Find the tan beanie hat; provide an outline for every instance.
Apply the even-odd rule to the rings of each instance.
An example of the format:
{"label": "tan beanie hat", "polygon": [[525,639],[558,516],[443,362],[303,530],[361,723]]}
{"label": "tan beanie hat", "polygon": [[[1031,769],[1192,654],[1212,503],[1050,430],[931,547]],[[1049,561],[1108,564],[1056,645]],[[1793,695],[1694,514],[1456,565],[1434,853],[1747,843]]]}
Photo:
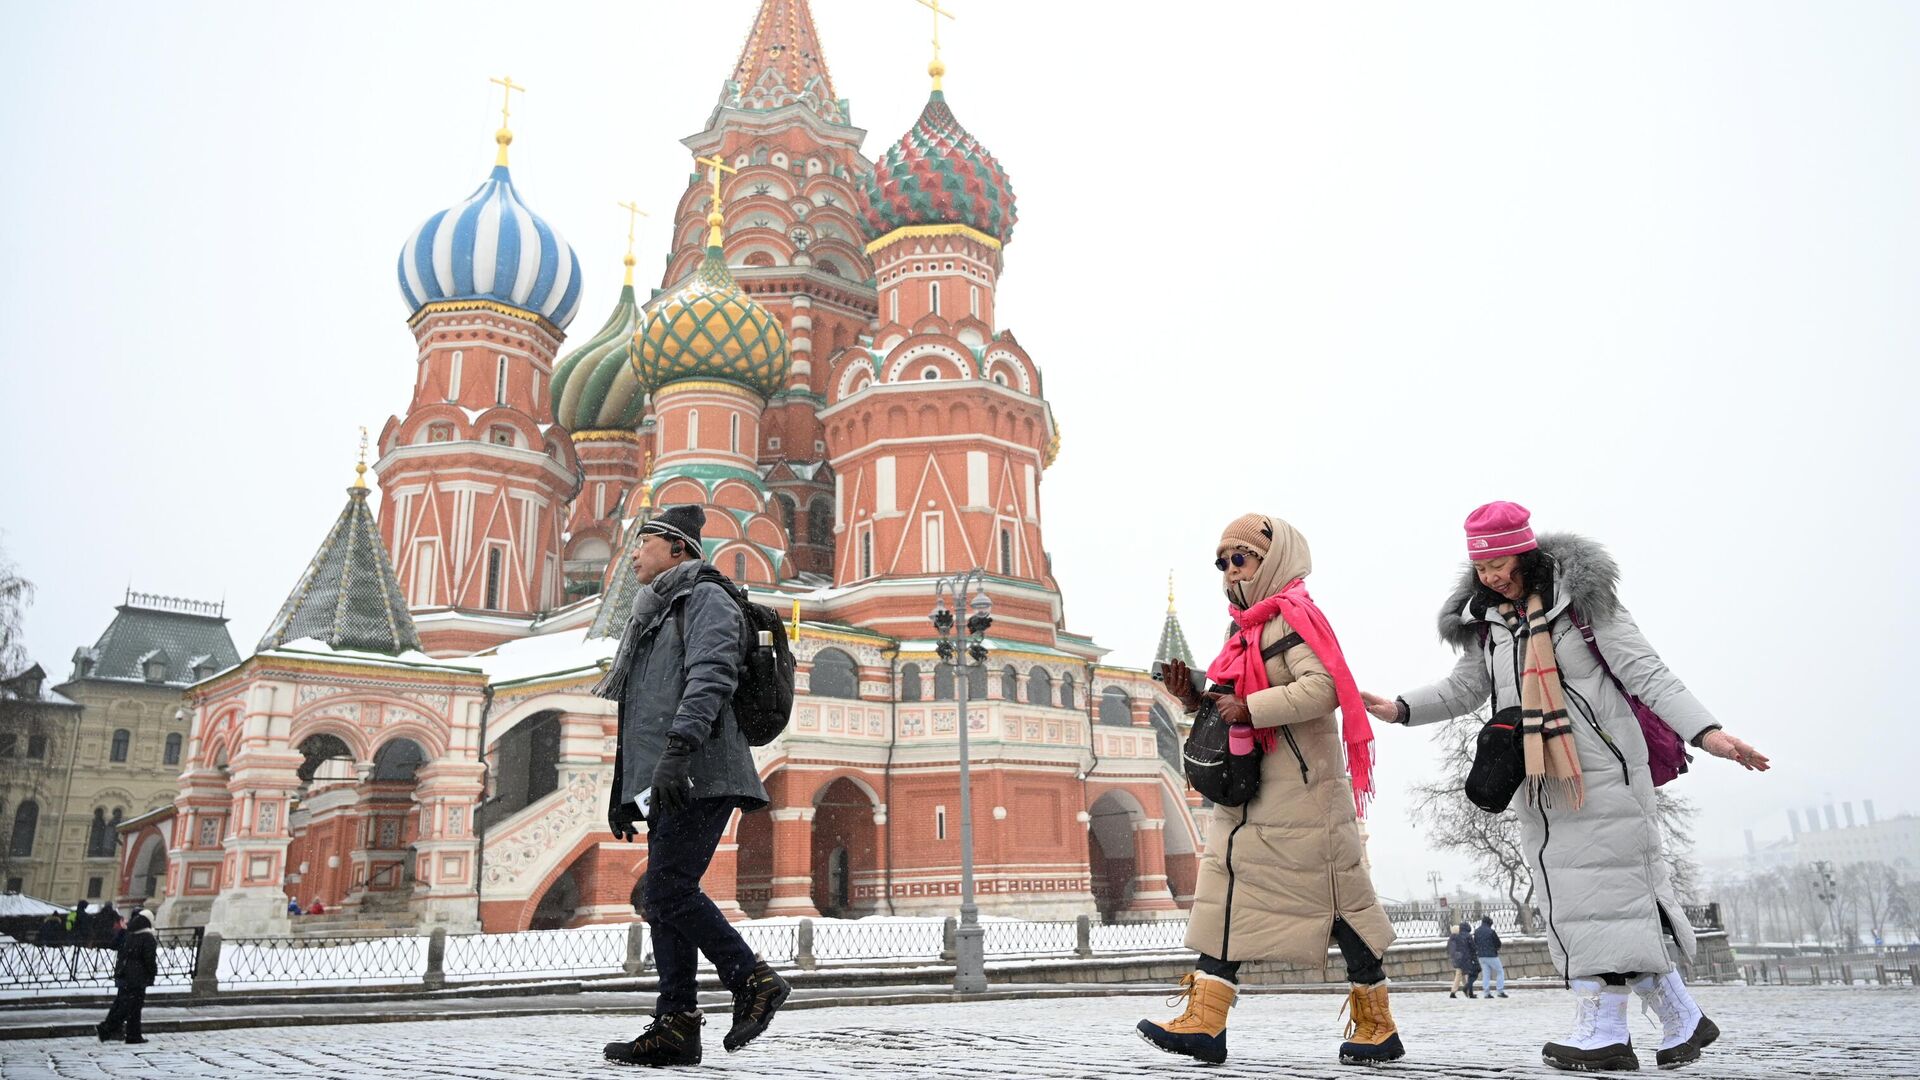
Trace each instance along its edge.
{"label": "tan beanie hat", "polygon": [[1217,551],[1224,552],[1236,546],[1243,546],[1265,560],[1269,556],[1274,534],[1272,521],[1267,515],[1252,513],[1236,519],[1227,526],[1222,535]]}

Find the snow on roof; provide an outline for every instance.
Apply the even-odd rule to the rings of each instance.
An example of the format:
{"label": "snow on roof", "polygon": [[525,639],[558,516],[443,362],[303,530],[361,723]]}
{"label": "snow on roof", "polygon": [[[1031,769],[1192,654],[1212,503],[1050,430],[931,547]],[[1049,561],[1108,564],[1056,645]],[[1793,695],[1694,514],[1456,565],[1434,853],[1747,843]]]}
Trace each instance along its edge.
{"label": "snow on roof", "polygon": [[15,892],[0,893],[0,917],[41,916],[52,914],[64,914],[70,909],[23,894]]}
{"label": "snow on roof", "polygon": [[599,670],[603,662],[610,661],[618,650],[618,638],[587,638],[589,627],[581,626],[566,630],[510,641],[465,661],[485,672],[490,682],[497,685]]}
{"label": "snow on roof", "polygon": [[409,650],[394,656],[379,653],[348,649],[336,649],[315,638],[300,638],[263,652],[259,655],[288,656],[318,656],[371,666],[411,668],[430,668],[452,671],[471,672],[479,669],[470,662],[437,659],[417,650]]}

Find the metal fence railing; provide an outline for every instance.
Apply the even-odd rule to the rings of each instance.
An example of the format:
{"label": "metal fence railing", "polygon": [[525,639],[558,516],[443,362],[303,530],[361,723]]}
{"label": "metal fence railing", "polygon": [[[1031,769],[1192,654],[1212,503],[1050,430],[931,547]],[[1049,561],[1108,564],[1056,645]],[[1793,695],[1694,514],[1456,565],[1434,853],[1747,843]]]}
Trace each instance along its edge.
{"label": "metal fence railing", "polygon": [[[191,929],[161,931],[160,969],[154,992],[317,987],[472,984],[477,982],[585,978],[639,973],[651,963],[653,941],[644,923],[616,923],[567,929],[494,934],[403,933],[398,935],[351,934],[232,938]],[[742,922],[737,926],[750,948],[772,965],[784,967],[875,962],[926,963],[952,959],[956,926],[952,917],[891,917],[850,920],[786,919]],[[985,920],[981,924],[985,954],[994,960],[1184,953],[1187,919],[1106,922],[1084,916],[1074,920]],[[0,997],[68,992],[112,992],[116,954],[111,949],[0,940]],[[1439,941],[1461,922],[1489,916],[1503,935],[1518,936],[1518,911],[1511,906],[1448,906],[1388,905],[1387,913],[1401,942]],[[1719,908],[1710,904],[1687,906],[1685,917],[1698,930],[1720,929]]]}
{"label": "metal fence railing", "polygon": [[539,978],[621,973],[628,954],[628,926],[612,924],[569,930],[528,931],[512,933],[447,935],[443,966],[444,978],[451,983],[504,978]]}

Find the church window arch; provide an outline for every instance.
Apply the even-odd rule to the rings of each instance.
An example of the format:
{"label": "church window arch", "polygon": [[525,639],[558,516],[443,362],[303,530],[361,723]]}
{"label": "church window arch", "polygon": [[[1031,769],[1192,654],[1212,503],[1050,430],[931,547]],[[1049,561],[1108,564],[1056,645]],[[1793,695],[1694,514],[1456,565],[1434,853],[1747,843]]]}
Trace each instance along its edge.
{"label": "church window arch", "polygon": [[112,734],[110,746],[110,761],[114,763],[124,763],[129,759],[131,734],[128,729],[118,729]]}
{"label": "church window arch", "polygon": [[498,357],[496,381],[496,404],[505,406],[507,391],[507,368],[508,358],[503,354]]}
{"label": "church window arch", "polygon": [[1098,714],[1100,724],[1115,726],[1130,726],[1133,721],[1131,703],[1125,691],[1119,687],[1109,686],[1101,693]]}
{"label": "church window arch", "polygon": [[852,657],[841,649],[827,648],[814,655],[809,682],[809,693],[816,697],[855,699],[859,698],[859,683],[857,667]]}
{"label": "church window arch", "polygon": [[1030,670],[1028,677],[1026,701],[1030,704],[1046,707],[1054,705],[1052,679],[1048,671],[1043,667],[1037,665]]}
{"label": "church window arch", "polygon": [[900,672],[901,686],[900,690],[901,696],[900,700],[904,702],[917,702],[922,700],[923,686],[921,669],[917,663],[908,663],[902,667]]}
{"label": "church window arch", "polygon": [[1002,668],[1001,677],[1001,696],[1004,701],[1013,702],[1018,700],[1019,675],[1016,669],[1011,664]]}
{"label": "church window arch", "polygon": [[699,409],[690,409],[688,415],[687,438],[687,450],[697,449],[699,436]]}
{"label": "church window arch", "polygon": [[181,734],[176,732],[168,735],[164,745],[163,764],[171,766],[180,764],[183,740]]}
{"label": "church window arch", "polygon": [[740,449],[740,416],[736,413],[730,416],[729,435],[730,452],[738,453]]}
{"label": "church window arch", "polygon": [[809,506],[808,513],[807,540],[816,545],[827,545],[830,541],[833,529],[833,511],[831,503],[822,496],[813,500]]}
{"label": "church window arch", "polygon": [[932,314],[937,316],[941,315],[940,290],[940,282],[929,282],[929,308]]}
{"label": "church window arch", "polygon": [[1075,680],[1071,672],[1063,673],[1060,684],[1060,695],[1059,706],[1068,709],[1076,708],[1075,699]]}
{"label": "church window arch", "polygon": [[29,799],[22,802],[16,810],[10,842],[10,856],[14,858],[31,858],[37,831],[37,823],[39,807],[35,800]]}
{"label": "church window arch", "polygon": [[457,400],[459,394],[463,364],[463,350],[454,350],[452,354],[447,393],[447,401]]}

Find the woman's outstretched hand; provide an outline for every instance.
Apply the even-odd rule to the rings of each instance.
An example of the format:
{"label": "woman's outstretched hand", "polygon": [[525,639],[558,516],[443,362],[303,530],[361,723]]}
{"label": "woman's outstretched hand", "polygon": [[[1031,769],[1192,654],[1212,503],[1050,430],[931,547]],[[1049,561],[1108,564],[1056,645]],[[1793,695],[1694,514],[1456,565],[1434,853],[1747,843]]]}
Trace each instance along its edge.
{"label": "woman's outstretched hand", "polygon": [[1730,735],[1723,728],[1711,732],[1701,740],[1701,748],[1713,756],[1735,761],[1750,771],[1769,771],[1770,759],[1742,740]]}
{"label": "woman's outstretched hand", "polygon": [[1399,706],[1396,700],[1362,691],[1361,696],[1369,714],[1375,718],[1388,723],[1400,723]]}

